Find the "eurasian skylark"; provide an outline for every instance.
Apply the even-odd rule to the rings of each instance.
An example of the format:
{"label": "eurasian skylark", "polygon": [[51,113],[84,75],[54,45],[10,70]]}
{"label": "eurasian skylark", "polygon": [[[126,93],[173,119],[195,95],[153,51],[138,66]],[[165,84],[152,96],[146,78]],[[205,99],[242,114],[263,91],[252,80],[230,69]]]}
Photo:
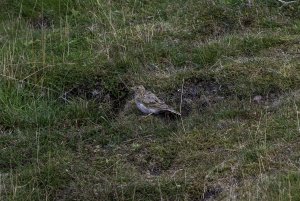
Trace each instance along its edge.
{"label": "eurasian skylark", "polygon": [[173,108],[169,106],[163,101],[159,99],[156,95],[149,91],[145,90],[144,86],[141,85],[139,86],[132,87],[132,88],[135,93],[135,97],[134,98],[136,105],[140,111],[147,115],[163,113],[168,112],[175,114],[180,116],[181,114],[173,109]]}

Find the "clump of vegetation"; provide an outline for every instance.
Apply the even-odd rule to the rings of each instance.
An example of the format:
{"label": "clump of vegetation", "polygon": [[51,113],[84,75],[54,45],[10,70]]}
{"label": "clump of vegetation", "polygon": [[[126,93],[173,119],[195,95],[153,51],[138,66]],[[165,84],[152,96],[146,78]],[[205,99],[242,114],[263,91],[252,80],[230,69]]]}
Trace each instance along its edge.
{"label": "clump of vegetation", "polygon": [[[0,9],[0,45],[0,198],[4,200],[227,200],[234,198],[241,200],[295,200],[299,199],[299,176],[297,167],[299,162],[299,106],[300,102],[299,33],[299,2],[287,3],[275,0],[252,1],[236,0],[219,1],[215,0],[143,1],[83,1],[69,0],[29,1],[4,0]],[[152,91],[182,113],[182,118],[174,119],[153,116],[143,117],[131,102],[132,96],[130,87],[141,84]]]}

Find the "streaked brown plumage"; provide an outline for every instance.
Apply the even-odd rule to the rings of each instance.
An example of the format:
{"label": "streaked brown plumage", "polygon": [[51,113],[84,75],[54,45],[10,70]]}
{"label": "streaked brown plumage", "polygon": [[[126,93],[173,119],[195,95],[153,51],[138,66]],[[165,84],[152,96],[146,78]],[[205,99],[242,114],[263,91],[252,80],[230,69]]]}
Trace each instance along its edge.
{"label": "streaked brown plumage", "polygon": [[135,93],[135,95],[134,99],[137,106],[140,111],[144,113],[149,115],[153,114],[157,114],[161,113],[168,112],[178,115],[182,115],[179,112],[175,111],[172,107],[168,106],[165,102],[159,99],[156,95],[149,91],[145,90],[145,88],[141,85],[139,86],[132,87]]}

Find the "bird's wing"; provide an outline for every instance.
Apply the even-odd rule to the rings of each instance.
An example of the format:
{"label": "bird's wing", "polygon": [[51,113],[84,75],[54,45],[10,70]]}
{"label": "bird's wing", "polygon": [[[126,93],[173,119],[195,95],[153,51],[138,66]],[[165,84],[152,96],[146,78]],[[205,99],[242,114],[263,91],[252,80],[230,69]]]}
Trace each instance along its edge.
{"label": "bird's wing", "polygon": [[154,94],[152,92],[146,91],[144,95],[143,96],[143,102],[146,104],[162,104],[165,103],[161,100]]}
{"label": "bird's wing", "polygon": [[144,94],[143,99],[143,101],[147,107],[151,108],[155,108],[161,111],[167,111],[180,115],[180,114],[171,107],[167,105],[164,101],[160,100],[156,95],[151,92],[148,92],[148,91]]}

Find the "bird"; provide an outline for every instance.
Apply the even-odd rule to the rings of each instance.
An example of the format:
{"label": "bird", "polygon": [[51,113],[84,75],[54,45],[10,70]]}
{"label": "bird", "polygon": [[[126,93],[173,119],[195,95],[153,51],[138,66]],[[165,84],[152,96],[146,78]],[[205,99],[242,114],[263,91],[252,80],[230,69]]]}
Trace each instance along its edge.
{"label": "bird", "polygon": [[180,116],[182,115],[171,107],[167,105],[164,101],[160,100],[156,95],[151,92],[146,90],[143,85],[138,85],[140,86],[135,86],[131,88],[135,93],[134,97],[134,101],[137,107],[140,111],[148,116],[148,115],[166,113],[170,113]]}

